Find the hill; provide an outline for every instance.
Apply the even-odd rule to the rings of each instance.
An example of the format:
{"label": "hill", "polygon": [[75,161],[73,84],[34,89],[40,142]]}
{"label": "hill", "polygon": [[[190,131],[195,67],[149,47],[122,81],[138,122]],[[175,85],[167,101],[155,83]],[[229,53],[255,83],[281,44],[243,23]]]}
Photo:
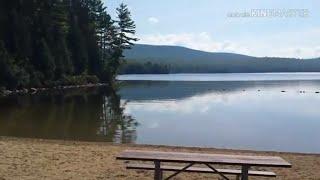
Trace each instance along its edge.
{"label": "hill", "polygon": [[320,72],[320,58],[310,59],[282,58],[274,57],[256,57],[231,53],[207,52],[176,46],[160,46],[136,44],[133,49],[127,50],[124,54],[127,60],[127,64],[122,69],[122,73],[126,74],[135,73],[153,73],[153,71],[160,71],[164,73],[239,73],[244,72],[248,73],[253,72]]}

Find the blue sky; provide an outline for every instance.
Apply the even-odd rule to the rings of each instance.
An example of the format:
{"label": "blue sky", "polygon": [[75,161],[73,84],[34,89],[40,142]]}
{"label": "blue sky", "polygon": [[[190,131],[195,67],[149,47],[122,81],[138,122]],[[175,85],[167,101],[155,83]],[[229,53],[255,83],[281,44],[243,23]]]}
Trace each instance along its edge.
{"label": "blue sky", "polygon": [[[131,11],[137,26],[137,36],[140,40],[138,43],[162,45],[178,45],[196,49],[214,52],[230,52],[258,56],[269,56],[292,57],[305,58],[320,57],[320,1],[312,0],[307,1],[295,0],[243,0],[239,1],[207,0],[124,0],[106,0],[105,3],[110,13],[115,17],[115,8],[122,2],[128,5]],[[247,12],[251,13],[255,9],[265,9],[284,12],[288,17],[271,16],[265,17],[227,17],[232,13],[240,13]],[[291,12],[291,17],[287,14]]]}

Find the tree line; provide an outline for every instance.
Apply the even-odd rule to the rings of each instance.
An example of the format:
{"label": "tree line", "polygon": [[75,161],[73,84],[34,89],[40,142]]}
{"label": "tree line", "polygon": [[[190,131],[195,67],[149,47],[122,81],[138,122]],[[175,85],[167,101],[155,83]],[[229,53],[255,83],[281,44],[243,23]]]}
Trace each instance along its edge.
{"label": "tree line", "polygon": [[122,4],[116,9],[117,13],[117,19],[112,19],[105,6],[101,0],[35,0],[29,1],[11,0],[9,1],[0,1],[0,87],[12,89],[16,88],[43,87],[65,85],[72,83],[89,83],[104,82],[111,83],[115,78],[123,61],[123,50],[129,49],[133,46],[133,42],[138,40],[134,38],[135,30],[135,24],[131,17],[131,14],[126,5]]}
{"label": "tree line", "polygon": [[169,64],[157,63],[152,62],[148,61],[143,63],[141,62],[127,61],[121,65],[119,72],[121,74],[169,74],[171,71],[171,67]]}

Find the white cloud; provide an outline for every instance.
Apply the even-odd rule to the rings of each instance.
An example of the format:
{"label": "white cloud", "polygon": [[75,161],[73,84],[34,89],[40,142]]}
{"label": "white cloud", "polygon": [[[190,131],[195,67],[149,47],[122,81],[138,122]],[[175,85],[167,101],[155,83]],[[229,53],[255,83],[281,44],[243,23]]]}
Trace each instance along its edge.
{"label": "white cloud", "polygon": [[[208,32],[194,33],[166,34],[148,34],[140,36],[140,43],[146,44],[161,45],[173,45],[182,46],[194,49],[212,52],[227,52],[243,54],[261,57],[269,56],[270,57],[286,57],[305,58],[309,58],[320,57],[320,44],[316,44],[315,41],[309,41],[315,38],[320,38],[319,31],[312,30],[298,33],[298,32],[279,34],[273,36],[252,38],[248,40],[236,41],[216,41]],[[293,39],[294,36],[297,39]]]}
{"label": "white cloud", "polygon": [[311,47],[298,47],[294,48],[290,48],[286,51],[283,52],[283,56],[287,56],[287,57],[291,55],[291,56],[299,58],[305,58],[318,57],[320,56],[320,52],[316,50],[318,49],[317,48]]}
{"label": "white cloud", "polygon": [[315,56],[320,57],[320,46],[319,46],[315,48]]}
{"label": "white cloud", "polygon": [[157,24],[159,21],[159,19],[155,17],[149,17],[148,20],[149,23],[153,24]]}
{"label": "white cloud", "polygon": [[206,32],[203,32],[199,33],[192,33],[170,34],[154,34],[144,35],[140,36],[140,43],[146,44],[161,45],[174,45],[183,46],[194,49],[213,52],[230,52],[247,54],[249,52],[247,48],[245,47],[229,41],[220,42],[216,41],[214,41],[210,34]]}
{"label": "white cloud", "polygon": [[[228,105],[229,103],[229,99],[233,96],[235,98],[243,95],[241,92],[235,92],[232,96],[227,94],[223,94],[209,93],[197,96],[198,95],[184,99],[175,101],[171,100],[152,101],[148,101],[130,102],[127,105],[125,109],[125,113],[128,114],[142,109],[149,112],[173,112],[181,114],[189,114],[196,113],[205,114],[211,112],[216,106],[221,104]],[[151,128],[155,126],[152,123],[148,126]],[[211,100],[214,99],[214,101]]]}
{"label": "white cloud", "polygon": [[242,44],[246,44],[246,46],[250,47],[250,55],[261,56],[285,57],[308,58],[320,57],[320,28],[313,28],[309,29],[303,29],[298,31],[284,32],[275,33],[271,35],[267,36],[263,36],[251,38],[249,38]]}

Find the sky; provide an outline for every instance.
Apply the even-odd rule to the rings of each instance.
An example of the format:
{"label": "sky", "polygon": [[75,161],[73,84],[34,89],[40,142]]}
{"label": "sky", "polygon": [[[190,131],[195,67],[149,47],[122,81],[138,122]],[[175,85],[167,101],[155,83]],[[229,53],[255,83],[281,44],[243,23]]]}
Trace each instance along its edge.
{"label": "sky", "polygon": [[316,0],[308,0],[304,1],[298,0],[220,0],[104,0],[110,14],[114,17],[116,16],[115,10],[121,2],[127,4],[132,14],[132,17],[136,24],[136,35],[140,40],[137,42],[143,44],[164,45],[175,45],[212,52],[227,52],[243,54],[261,57],[285,57],[308,58],[320,57],[320,1]]}

